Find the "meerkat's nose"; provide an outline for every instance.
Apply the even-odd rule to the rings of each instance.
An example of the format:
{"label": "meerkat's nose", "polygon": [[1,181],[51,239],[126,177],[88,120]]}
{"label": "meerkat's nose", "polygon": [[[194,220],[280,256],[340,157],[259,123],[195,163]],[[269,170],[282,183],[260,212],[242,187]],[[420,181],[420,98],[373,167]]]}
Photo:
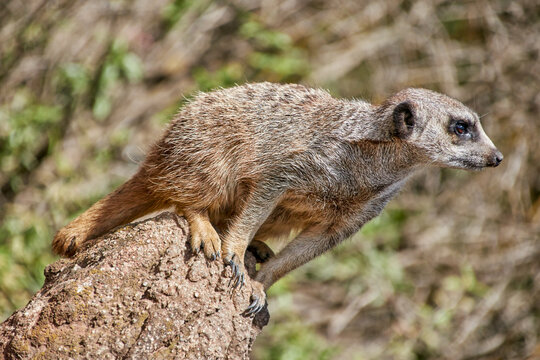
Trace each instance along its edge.
{"label": "meerkat's nose", "polygon": [[504,157],[502,153],[498,150],[496,150],[492,157],[489,164],[490,166],[497,167],[502,161]]}

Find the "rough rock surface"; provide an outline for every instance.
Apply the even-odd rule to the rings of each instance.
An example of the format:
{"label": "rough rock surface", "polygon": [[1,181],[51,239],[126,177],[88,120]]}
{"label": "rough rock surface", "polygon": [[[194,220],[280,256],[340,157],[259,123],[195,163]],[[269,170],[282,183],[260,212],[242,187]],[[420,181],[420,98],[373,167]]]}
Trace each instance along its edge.
{"label": "rough rock surface", "polygon": [[[269,315],[266,308],[254,318],[242,316],[242,312],[249,304],[251,285],[250,278],[241,290],[233,290],[228,286],[231,275],[230,267],[224,267],[223,262],[206,260],[202,253],[195,255],[190,251],[187,241],[189,233],[187,222],[182,218],[170,213],[164,213],[154,218],[123,227],[99,239],[99,245],[88,247],[72,259],[61,259],[45,269],[46,280],[43,287],[24,308],[16,312],[0,326],[0,358],[89,358],[112,359],[117,358],[140,359],[151,358],[170,359],[246,359],[256,336],[268,321]],[[255,271],[255,260],[247,253],[246,263],[251,274]]]}

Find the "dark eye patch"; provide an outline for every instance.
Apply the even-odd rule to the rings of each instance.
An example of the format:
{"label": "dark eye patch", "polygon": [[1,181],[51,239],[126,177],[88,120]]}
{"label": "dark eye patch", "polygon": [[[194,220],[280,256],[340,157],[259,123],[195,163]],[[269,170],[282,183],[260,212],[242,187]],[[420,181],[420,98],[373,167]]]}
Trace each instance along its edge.
{"label": "dark eye patch", "polygon": [[479,135],[478,130],[477,121],[472,120],[467,118],[459,117],[454,117],[450,115],[450,120],[448,124],[448,132],[456,136],[454,141],[456,144],[465,141],[473,141],[477,140]]}
{"label": "dark eye patch", "polygon": [[475,139],[476,137],[476,127],[475,123],[467,119],[461,118],[456,118],[450,117],[449,128],[449,132],[455,134],[460,140]]}

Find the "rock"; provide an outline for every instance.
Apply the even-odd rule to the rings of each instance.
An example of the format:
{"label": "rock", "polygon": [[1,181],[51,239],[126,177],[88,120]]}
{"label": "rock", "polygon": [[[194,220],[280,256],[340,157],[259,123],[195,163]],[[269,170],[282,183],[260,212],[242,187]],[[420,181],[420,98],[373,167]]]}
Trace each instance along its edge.
{"label": "rock", "polygon": [[[202,252],[196,256],[190,250],[188,240],[189,230],[186,220],[171,213],[164,213],[152,219],[125,226],[96,240],[96,243],[85,248],[72,259],[62,259],[45,268],[46,283],[24,308],[16,312],[0,326],[0,353],[7,358],[94,358],[109,359],[120,358],[201,359],[248,358],[251,347],[257,335],[270,319],[266,308],[254,318],[246,317],[241,314],[249,304],[252,283],[249,277],[242,289],[233,291],[228,285],[232,272],[219,261],[206,260]],[[255,259],[248,253],[246,257],[246,265],[251,276],[255,271]]]}

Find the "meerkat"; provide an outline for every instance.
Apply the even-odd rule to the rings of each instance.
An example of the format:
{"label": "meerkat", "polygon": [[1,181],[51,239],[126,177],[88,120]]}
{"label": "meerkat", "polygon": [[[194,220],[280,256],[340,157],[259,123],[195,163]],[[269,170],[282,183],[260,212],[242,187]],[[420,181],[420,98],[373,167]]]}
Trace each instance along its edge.
{"label": "meerkat", "polygon": [[[249,245],[263,262],[253,282],[251,302],[245,313],[252,315],[261,310],[266,302],[265,290],[287,273],[332,248],[355,233],[367,222],[376,216],[416,170],[429,165],[470,170],[499,166],[503,157],[483,130],[478,115],[458,101],[430,90],[413,88],[402,90],[376,106],[364,101],[336,99],[325,91],[292,84],[255,83],[199,94],[174,117],[164,135],[151,149],[135,176],[56,233],[52,248],[60,255],[73,256],[84,243],[113,229],[154,211],[172,207],[187,219],[190,227],[190,244],[194,252],[201,250],[211,261],[221,257],[233,270],[233,288],[244,284],[244,254]],[[263,242],[271,238],[288,238],[293,232],[298,234],[276,255]]]}

